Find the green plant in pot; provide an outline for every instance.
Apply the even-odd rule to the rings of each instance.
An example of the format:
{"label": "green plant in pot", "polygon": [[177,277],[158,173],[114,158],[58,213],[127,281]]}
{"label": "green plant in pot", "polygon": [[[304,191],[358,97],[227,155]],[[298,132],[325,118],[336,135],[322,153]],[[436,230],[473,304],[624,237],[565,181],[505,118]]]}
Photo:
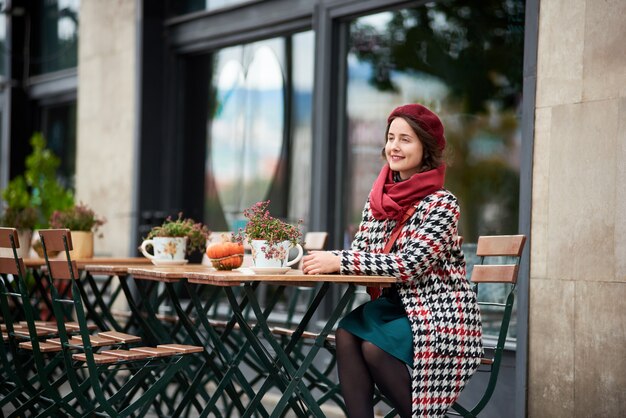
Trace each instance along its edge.
{"label": "green plant in pot", "polygon": [[[20,257],[27,258],[31,243],[32,231],[37,221],[37,211],[33,208],[29,206],[24,207],[12,206],[8,206],[0,218],[0,226],[16,228],[18,231],[18,237],[19,243],[18,254]],[[12,256],[12,254],[7,254],[8,256]]]}
{"label": "green plant in pot", "polygon": [[[156,265],[169,265],[184,264],[188,261],[185,256],[193,252],[197,252],[204,253],[208,241],[210,237],[210,232],[206,226],[189,218],[184,218],[180,212],[177,219],[169,217],[164,221],[162,225],[154,227],[140,246],[140,251]],[[152,246],[152,253],[148,250]]]}
{"label": "green plant in pot", "polygon": [[98,229],[106,223],[106,219],[97,215],[93,209],[82,202],[68,209],[60,211],[54,211],[49,220],[49,227],[56,229],[64,228],[70,229],[72,237],[73,249],[70,255],[73,259],[79,259],[92,258],[94,253],[94,234],[97,233]]}
{"label": "green plant in pot", "polygon": [[57,178],[57,170],[60,164],[59,158],[50,150],[46,148],[46,142],[41,133],[34,133],[30,141],[32,152],[26,157],[24,173],[13,178],[2,192],[2,196],[5,206],[0,222],[4,226],[17,228],[20,232],[20,245],[23,250],[22,257],[27,256],[31,241],[30,236],[33,230],[44,228],[48,226],[48,219],[55,210],[61,210],[69,208],[75,203],[72,192],[61,184]]}

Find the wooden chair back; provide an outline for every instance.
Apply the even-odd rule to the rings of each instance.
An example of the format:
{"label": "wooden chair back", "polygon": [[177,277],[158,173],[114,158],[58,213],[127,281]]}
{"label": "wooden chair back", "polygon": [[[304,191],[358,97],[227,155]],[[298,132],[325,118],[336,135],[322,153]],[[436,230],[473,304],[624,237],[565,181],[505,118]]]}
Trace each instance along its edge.
{"label": "wooden chair back", "polygon": [[[481,360],[482,367],[488,367],[484,371],[489,372],[488,382],[479,400],[470,408],[464,406],[458,401],[453,404],[452,409],[459,415],[465,417],[476,417],[484,408],[490,400],[495,390],[514,306],[515,288],[517,282],[520,262],[526,240],[525,235],[505,235],[501,236],[480,236],[476,248],[476,254],[480,259],[480,263],[473,266],[471,279],[479,296],[489,286],[504,286],[509,289],[492,300],[478,302],[480,307],[484,327],[486,315],[489,314],[496,319],[492,321],[498,325],[498,334],[495,346],[485,346],[485,350],[492,352]],[[495,257],[505,257],[505,263]],[[494,311],[501,316],[494,316]]]}
{"label": "wooden chair back", "polygon": [[325,247],[328,235],[328,232],[318,231],[313,232],[307,232],[304,237],[304,250],[323,250]]}
{"label": "wooden chair back", "polygon": [[[76,262],[71,260],[70,251],[73,249],[71,237],[71,233],[69,229],[48,229],[46,230],[40,230],[39,233],[51,278],[65,280],[75,280],[79,278],[78,268]],[[66,256],[66,260],[51,260],[48,254],[53,251],[55,252],[59,251],[64,252]]]}
{"label": "wooden chair back", "polygon": [[[519,267],[519,259],[522,253],[526,238],[524,235],[508,235],[506,236],[481,236],[478,241],[476,253],[481,259],[481,264],[475,265],[472,272],[471,280],[475,283],[507,283],[516,284]],[[498,257],[496,256],[516,257],[517,261],[513,264],[482,264],[485,257]]]}
{"label": "wooden chair back", "polygon": [[19,248],[20,246],[17,230],[14,228],[0,227],[0,248],[9,248],[7,249]]}

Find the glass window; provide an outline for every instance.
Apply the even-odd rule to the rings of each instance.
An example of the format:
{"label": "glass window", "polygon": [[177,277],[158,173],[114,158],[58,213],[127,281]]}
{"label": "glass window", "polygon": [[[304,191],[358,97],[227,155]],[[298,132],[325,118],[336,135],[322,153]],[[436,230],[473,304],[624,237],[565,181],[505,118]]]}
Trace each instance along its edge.
{"label": "glass window", "polygon": [[[6,14],[2,13],[0,16],[0,78],[4,78],[7,73],[7,63],[6,61],[8,58],[6,40]],[[6,4],[6,0],[0,0],[0,10],[5,10]]]}
{"label": "glass window", "polygon": [[205,10],[214,10],[232,6],[243,3],[257,2],[263,0],[175,0],[170,3],[170,10],[175,15],[185,14]]}
{"label": "glass window", "polygon": [[433,109],[442,119],[448,144],[446,187],[456,195],[461,205],[460,234],[464,236],[469,264],[474,260],[473,246],[479,235],[517,233],[521,131],[520,127],[522,82],[524,3],[520,0],[501,0],[488,8],[457,0],[428,3],[419,7],[361,17],[350,22],[347,61],[347,95],[348,187],[344,203],[344,219],[348,244],[358,225],[364,203],[383,162],[380,152],[383,147],[386,117],[395,106],[407,103],[421,103]]}
{"label": "glass window", "polygon": [[33,51],[30,60],[32,74],[36,75],[77,67],[77,55],[79,12],[80,0],[38,0],[31,27],[32,32],[32,45]]}
{"label": "glass window", "polygon": [[[211,83],[210,112],[207,146],[205,196],[205,216],[213,229],[237,229],[243,222],[242,211],[258,201],[271,200],[270,210],[274,216],[299,220],[308,210],[308,199],[310,163],[305,156],[300,155],[303,149],[310,149],[311,135],[311,104],[313,69],[312,49],[299,51],[291,45],[310,45],[313,37],[311,32],[290,37],[273,39],[221,49],[213,54],[213,74]],[[292,63],[286,66],[287,57],[291,57]],[[287,73],[287,68],[293,68],[292,73]],[[293,152],[296,145],[298,152]]]}
{"label": "glass window", "polygon": [[68,188],[75,189],[76,155],[76,101],[42,107],[42,130],[48,147],[61,161],[58,171],[61,182]]}

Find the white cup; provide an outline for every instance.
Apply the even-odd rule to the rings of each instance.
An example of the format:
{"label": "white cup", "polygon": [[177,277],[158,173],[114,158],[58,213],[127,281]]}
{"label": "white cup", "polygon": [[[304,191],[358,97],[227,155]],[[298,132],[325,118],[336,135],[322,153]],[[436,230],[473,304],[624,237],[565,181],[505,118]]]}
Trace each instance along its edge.
{"label": "white cup", "polygon": [[[155,237],[152,239],[144,240],[140,246],[140,250],[144,256],[152,260],[185,260],[187,237]],[[147,250],[147,245],[151,245],[153,249],[153,254],[150,254]]]}
{"label": "white cup", "polygon": [[251,249],[253,262],[253,266],[266,268],[269,267],[274,268],[287,267],[299,262],[303,255],[303,249],[300,244],[296,244],[295,247],[298,251],[298,255],[292,260],[288,260],[290,249],[294,247],[290,241],[284,241],[270,245],[264,240],[252,240],[251,245]]}

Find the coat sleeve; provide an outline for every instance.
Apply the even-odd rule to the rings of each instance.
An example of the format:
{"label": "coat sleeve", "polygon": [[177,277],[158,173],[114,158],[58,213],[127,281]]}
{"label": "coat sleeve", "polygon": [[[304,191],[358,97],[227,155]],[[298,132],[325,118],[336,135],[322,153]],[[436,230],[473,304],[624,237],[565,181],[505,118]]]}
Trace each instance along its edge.
{"label": "coat sleeve", "polygon": [[359,228],[351,244],[351,251],[366,251],[369,245],[369,232],[371,224],[371,218],[370,203],[368,199],[363,210],[362,215],[362,219],[359,225]]}
{"label": "coat sleeve", "polygon": [[459,214],[459,208],[456,199],[451,193],[443,191],[436,193],[426,205],[423,209],[417,211],[405,225],[394,247],[396,251],[388,254],[374,253],[354,249],[341,252],[341,274],[379,275],[396,277],[400,281],[418,281],[427,273],[431,271],[451,248],[456,237]]}

